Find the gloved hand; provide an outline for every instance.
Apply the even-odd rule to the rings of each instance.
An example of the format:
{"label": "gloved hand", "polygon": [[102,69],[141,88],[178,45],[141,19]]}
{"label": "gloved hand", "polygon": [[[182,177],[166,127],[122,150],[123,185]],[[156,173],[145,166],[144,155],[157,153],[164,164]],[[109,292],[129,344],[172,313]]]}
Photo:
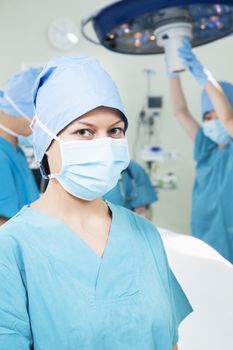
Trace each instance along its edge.
{"label": "gloved hand", "polygon": [[210,72],[205,69],[198,60],[192,51],[192,47],[188,39],[187,38],[183,38],[183,47],[179,48],[179,55],[182,59],[184,63],[187,68],[192,74],[200,85],[203,87],[210,81],[214,79],[213,78]]}

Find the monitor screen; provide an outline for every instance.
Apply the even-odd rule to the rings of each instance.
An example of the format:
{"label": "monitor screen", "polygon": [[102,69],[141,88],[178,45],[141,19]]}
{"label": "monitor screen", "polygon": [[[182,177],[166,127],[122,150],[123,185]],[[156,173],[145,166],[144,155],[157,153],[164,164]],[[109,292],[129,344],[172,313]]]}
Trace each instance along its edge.
{"label": "monitor screen", "polygon": [[148,99],[148,103],[147,107],[150,108],[162,108],[162,97],[160,96],[149,96]]}

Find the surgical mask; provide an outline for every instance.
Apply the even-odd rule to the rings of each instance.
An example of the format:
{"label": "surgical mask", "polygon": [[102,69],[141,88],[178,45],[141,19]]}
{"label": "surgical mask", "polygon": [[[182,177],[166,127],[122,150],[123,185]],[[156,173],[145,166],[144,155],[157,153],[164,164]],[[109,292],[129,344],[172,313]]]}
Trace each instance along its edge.
{"label": "surgical mask", "polygon": [[220,120],[216,119],[206,122],[204,122],[203,129],[204,134],[214,142],[218,144],[219,145],[223,145],[227,144],[230,140],[230,137],[225,128],[223,124]]}
{"label": "surgical mask", "polygon": [[32,135],[28,135],[30,136],[19,136],[18,138],[18,142],[19,146],[30,148],[33,148],[33,139]]}
{"label": "surgical mask", "polygon": [[61,169],[59,173],[50,174],[49,177],[51,179],[55,178],[65,190],[74,196],[89,201],[93,200],[104,195],[116,186],[121,173],[124,169],[128,167],[130,161],[127,141],[125,138],[121,139],[115,139],[108,137],[91,140],[69,141],[64,141],[55,135],[36,117],[36,121],[40,127],[54,139],[59,142],[62,162]]}

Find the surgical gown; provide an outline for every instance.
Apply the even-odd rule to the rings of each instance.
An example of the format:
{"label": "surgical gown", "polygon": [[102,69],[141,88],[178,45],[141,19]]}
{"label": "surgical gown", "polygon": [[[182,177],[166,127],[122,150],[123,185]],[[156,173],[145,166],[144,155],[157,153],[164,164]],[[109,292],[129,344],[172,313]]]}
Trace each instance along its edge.
{"label": "surgical gown", "polygon": [[179,323],[193,310],[185,295],[169,267],[159,234],[152,224],[127,209],[109,203],[112,214],[112,221],[108,241],[103,256],[99,257],[86,243],[63,222],[46,214],[26,206],[0,229],[0,350],[6,350],[50,350],[125,350],[171,350],[173,345],[177,343]]}
{"label": "surgical gown", "polygon": [[203,240],[217,250],[220,254],[233,263],[233,139],[223,148],[218,148],[218,145],[205,136],[202,129],[200,128],[196,137],[194,157],[196,161],[196,177],[193,190],[192,207],[192,218],[191,229],[194,236]]}
{"label": "surgical gown", "polygon": [[15,215],[24,205],[32,202],[39,197],[39,192],[33,176],[28,166],[26,159],[22,151],[18,146],[14,147],[10,142],[5,139],[0,137],[0,216],[9,218]]}
{"label": "surgical gown", "polygon": [[150,205],[154,202],[158,200],[156,192],[152,184],[148,175],[142,166],[131,160],[129,167],[130,173],[126,170],[122,172],[122,178],[118,182],[115,188],[114,188],[104,196],[104,200],[105,199],[115,204],[120,205],[132,210],[138,207]]}

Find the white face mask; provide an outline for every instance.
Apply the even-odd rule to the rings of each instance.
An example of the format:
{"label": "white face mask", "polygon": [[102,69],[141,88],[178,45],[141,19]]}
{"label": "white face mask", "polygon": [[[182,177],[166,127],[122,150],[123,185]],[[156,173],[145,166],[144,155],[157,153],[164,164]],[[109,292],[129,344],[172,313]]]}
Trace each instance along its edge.
{"label": "white face mask", "polygon": [[18,139],[18,145],[23,147],[23,148],[27,147],[28,148],[33,148],[33,139],[32,135],[28,135],[30,136],[19,136]]}
{"label": "white face mask", "polygon": [[203,129],[204,134],[214,142],[220,145],[222,144],[223,145],[227,144],[230,140],[230,137],[225,128],[223,124],[220,120],[216,119],[206,122],[204,122]]}
{"label": "white face mask", "polygon": [[56,174],[50,174],[49,179],[56,178],[65,190],[76,197],[86,200],[93,200],[104,195],[116,186],[121,173],[128,165],[130,160],[129,155],[127,139],[114,139],[109,137],[84,141],[64,141],[55,135],[52,134],[51,131],[36,118],[36,121],[43,130],[59,142],[62,161],[62,166],[60,172]]}

